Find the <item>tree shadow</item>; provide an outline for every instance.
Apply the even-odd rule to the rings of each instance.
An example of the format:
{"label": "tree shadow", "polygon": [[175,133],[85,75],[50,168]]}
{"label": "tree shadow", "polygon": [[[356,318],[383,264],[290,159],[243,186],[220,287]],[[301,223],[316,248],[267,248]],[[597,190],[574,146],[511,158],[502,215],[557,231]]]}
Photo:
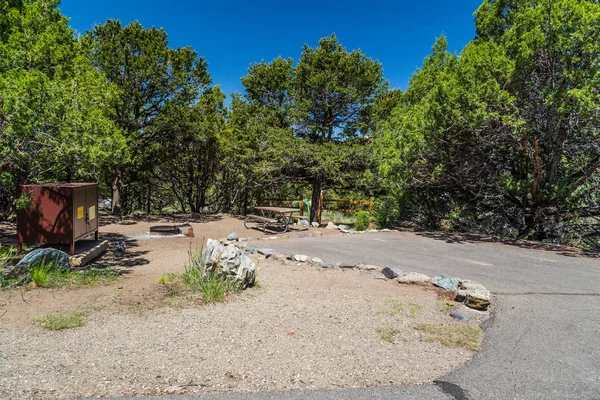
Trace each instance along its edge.
{"label": "tree shadow", "polygon": [[600,253],[588,251],[581,249],[562,245],[545,243],[518,239],[504,238],[494,236],[465,233],[431,231],[414,229],[413,232],[420,236],[436,240],[441,240],[451,244],[478,243],[488,243],[501,244],[526,249],[542,250],[557,253],[564,256],[575,257],[600,258]]}
{"label": "tree shadow", "polygon": [[100,218],[100,226],[104,226],[112,224],[123,225],[134,225],[139,222],[156,223],[162,223],[179,224],[184,225],[188,223],[205,223],[221,221],[226,215],[220,214],[188,213],[185,214],[177,213],[171,214],[136,214],[120,217],[109,215],[102,215]]}
{"label": "tree shadow", "polygon": [[[149,264],[149,260],[142,257],[150,251],[135,249],[139,247],[137,240],[122,234],[114,233],[107,233],[99,232],[99,240],[109,240],[109,250],[95,263],[106,267],[110,267],[118,270],[121,274],[126,273],[130,273],[133,268]],[[121,249],[121,243],[124,244],[124,249]]]}
{"label": "tree shadow", "polygon": [[17,241],[16,228],[16,224],[4,223],[0,223],[0,246],[5,247],[9,247],[16,246]]}

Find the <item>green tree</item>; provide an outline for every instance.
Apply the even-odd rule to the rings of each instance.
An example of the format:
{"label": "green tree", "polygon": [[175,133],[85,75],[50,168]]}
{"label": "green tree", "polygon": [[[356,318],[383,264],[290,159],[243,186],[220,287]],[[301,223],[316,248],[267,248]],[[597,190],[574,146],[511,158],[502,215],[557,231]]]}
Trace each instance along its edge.
{"label": "green tree", "polygon": [[102,76],[88,64],[84,45],[75,39],[66,19],[57,8],[58,0],[42,0],[19,2],[0,0],[0,62],[0,171],[5,198],[14,192],[15,185],[27,182],[41,182],[50,180],[97,179],[102,166],[123,156],[122,137],[120,131],[107,116],[106,101],[116,96],[115,87],[106,84]]}
{"label": "green tree", "polygon": [[381,160],[380,169],[393,183],[410,211],[419,213],[429,225],[437,225],[442,218],[457,218],[463,228],[544,240],[566,241],[587,235],[590,224],[598,215],[598,171],[600,159],[597,115],[599,111],[599,48],[595,39],[599,34],[600,6],[594,1],[564,0],[539,2],[516,0],[512,1],[485,1],[476,12],[477,37],[463,51],[460,58],[445,51],[445,39],[438,40],[433,53],[411,80],[411,84],[382,134],[377,140],[376,153]]}
{"label": "green tree", "polygon": [[119,95],[110,103],[113,121],[125,132],[128,148],[132,158],[130,163],[124,163],[115,166],[112,177],[113,212],[119,214],[121,207],[121,193],[128,174],[132,176],[145,176],[140,170],[130,170],[135,167],[144,170],[157,161],[147,159],[145,152],[157,138],[152,135],[162,130],[150,129],[157,117],[167,109],[171,110],[175,107],[187,107],[199,100],[201,95],[211,82],[205,60],[189,47],[172,49],[168,45],[167,33],[162,29],[146,29],[137,21],[122,28],[120,21],[110,20],[86,33],[86,40],[90,40],[90,59],[92,64],[105,75],[108,81],[118,87]]}
{"label": "green tree", "polygon": [[[359,50],[348,52],[338,41],[335,35],[319,40],[319,46],[315,48],[305,45],[297,65],[292,83],[295,108],[296,136],[305,139],[307,143],[305,154],[305,170],[312,185],[312,199],[311,222],[316,219],[316,213],[320,206],[323,185],[329,183],[337,177],[338,182],[349,179],[349,173],[356,171],[364,171],[365,162],[361,146],[364,142],[364,135],[369,125],[364,111],[375,104],[379,96],[385,93],[387,86],[380,63],[369,58]],[[345,172],[345,179],[339,179],[341,172]]]}

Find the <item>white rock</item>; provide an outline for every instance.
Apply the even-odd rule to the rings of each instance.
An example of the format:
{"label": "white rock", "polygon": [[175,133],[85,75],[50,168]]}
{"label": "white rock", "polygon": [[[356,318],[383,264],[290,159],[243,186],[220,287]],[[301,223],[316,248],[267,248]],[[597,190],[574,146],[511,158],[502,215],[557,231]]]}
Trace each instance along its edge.
{"label": "white rock", "polygon": [[312,228],[313,227],[318,228],[320,225],[318,222],[314,221],[311,223]]}
{"label": "white rock", "polygon": [[426,275],[414,272],[412,272],[401,276],[396,279],[398,283],[405,284],[411,284],[415,285],[428,286],[431,281],[431,277]]}
{"label": "white rock", "polygon": [[317,257],[313,257],[311,260],[312,263],[317,264],[321,264],[323,263],[323,259],[322,261],[321,259]]}
{"label": "white rock", "polygon": [[304,255],[296,254],[293,256],[293,260],[299,262],[306,262],[308,260],[308,256]]}
{"label": "white rock", "polygon": [[328,229],[338,229],[338,226],[333,223],[334,222],[329,222],[325,228]]}
{"label": "white rock", "polygon": [[356,265],[356,267],[361,270],[372,271],[381,271],[382,269],[381,267],[373,265],[365,264],[360,264]]}

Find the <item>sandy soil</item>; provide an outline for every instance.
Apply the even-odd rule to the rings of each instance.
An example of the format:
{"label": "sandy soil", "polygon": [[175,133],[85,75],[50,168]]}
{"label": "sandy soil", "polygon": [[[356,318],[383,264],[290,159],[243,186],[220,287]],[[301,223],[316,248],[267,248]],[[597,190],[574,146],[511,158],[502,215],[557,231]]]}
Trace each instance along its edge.
{"label": "sandy soil", "polygon": [[[166,273],[183,272],[188,250],[201,247],[203,237],[222,238],[234,230],[242,236],[265,237],[260,231],[244,229],[241,220],[224,216],[215,216],[203,221],[169,220],[155,218],[111,223],[101,227],[101,236],[111,240],[126,240],[128,251],[124,254],[108,254],[99,261],[116,265],[125,275],[108,286],[76,290],[56,289],[11,290],[0,294],[0,365],[0,398],[29,398],[136,395],[170,393],[198,393],[229,390],[243,391],[351,387],[417,384],[431,381],[470,359],[473,352],[460,348],[450,348],[425,341],[424,335],[413,329],[415,325],[425,323],[452,325],[465,324],[454,320],[440,310],[440,302],[434,290],[400,285],[355,271],[338,269],[318,271],[306,264],[259,260],[259,288],[252,288],[217,305],[204,305],[194,296],[172,293],[157,280]],[[34,323],[35,317],[51,312],[88,309],[84,325],[75,329],[53,332],[44,331]],[[190,222],[196,237],[152,238],[147,234],[150,224]],[[382,340],[377,328],[392,328],[398,331],[392,343]],[[479,324],[485,316],[473,314],[476,318],[469,324]],[[323,234],[339,234],[323,229]],[[403,305],[394,311],[392,304]]]}

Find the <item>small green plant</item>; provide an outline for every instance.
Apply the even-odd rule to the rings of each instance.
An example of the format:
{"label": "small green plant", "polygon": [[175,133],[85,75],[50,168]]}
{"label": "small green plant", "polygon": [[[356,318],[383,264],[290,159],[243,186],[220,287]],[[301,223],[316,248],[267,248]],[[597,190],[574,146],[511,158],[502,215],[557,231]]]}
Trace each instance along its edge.
{"label": "small green plant", "polygon": [[359,211],[361,212],[356,213],[356,217],[355,224],[354,226],[357,231],[363,231],[367,229],[368,228],[371,221],[371,216],[369,212],[363,211]]}
{"label": "small green plant", "polygon": [[482,331],[479,327],[473,326],[450,326],[425,324],[415,326],[416,330],[426,333],[428,335],[425,340],[433,342],[438,342],[443,345],[449,347],[463,347],[473,351],[479,350],[481,342],[484,336]]}
{"label": "small green plant", "polygon": [[393,300],[389,300],[389,302],[390,308],[383,311],[383,313],[389,316],[395,316],[399,313],[404,310],[404,306],[402,302],[396,299],[391,299]]}
{"label": "small green plant", "polygon": [[48,330],[59,330],[68,329],[81,326],[83,323],[83,318],[87,313],[87,311],[75,311],[68,313],[52,313],[41,316],[35,319],[39,326]]}
{"label": "small green plant", "polygon": [[422,305],[412,302],[410,302],[409,305],[409,314],[410,318],[415,318],[419,316],[423,307]]}
{"label": "small green plant", "polygon": [[377,328],[377,333],[379,333],[382,340],[392,343],[393,341],[394,335],[400,333],[400,330],[393,328],[388,328],[381,327]]}
{"label": "small green plant", "polygon": [[173,282],[178,276],[178,275],[174,273],[171,273],[164,275],[159,278],[159,283],[162,284],[167,284]]}
{"label": "small green plant", "polygon": [[53,278],[56,273],[53,269],[55,268],[53,263],[43,261],[38,264],[32,269],[31,274],[31,279],[37,287],[48,287],[50,282]]}

